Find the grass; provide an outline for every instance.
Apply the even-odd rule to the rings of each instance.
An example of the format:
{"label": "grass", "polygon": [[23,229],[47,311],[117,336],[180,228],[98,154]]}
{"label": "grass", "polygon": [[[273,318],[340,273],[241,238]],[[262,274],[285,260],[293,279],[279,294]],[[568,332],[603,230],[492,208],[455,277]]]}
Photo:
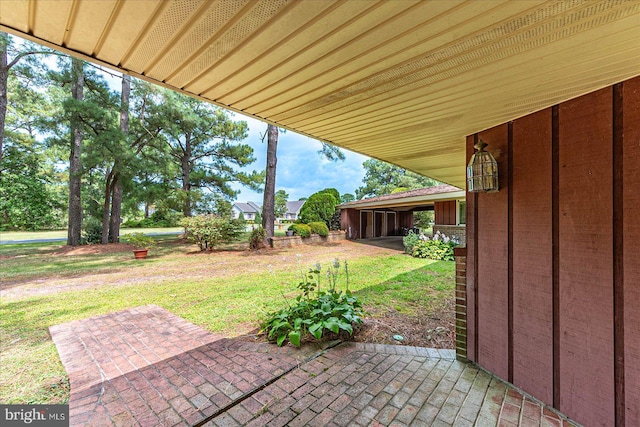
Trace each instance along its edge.
{"label": "grass", "polygon": [[[46,288],[51,280],[61,283],[95,276],[102,279],[102,285],[78,290],[62,290],[51,294],[0,299],[0,337],[2,360],[0,371],[0,403],[65,403],[68,399],[68,380],[48,331],[50,326],[142,305],[155,304],[210,331],[232,335],[257,327],[265,313],[282,308],[285,303],[283,296],[295,297],[301,266],[278,263],[283,254],[252,255],[245,252],[226,252],[210,255],[192,254],[193,246],[175,243],[175,237],[159,237],[159,245],[151,258],[141,262],[133,260],[130,254],[117,253],[70,256],[56,256],[52,253],[61,246],[45,244],[0,245],[0,280],[12,286]],[[417,315],[421,307],[435,304],[453,292],[454,263],[417,259],[401,254],[386,254],[355,256],[349,260],[350,289],[369,307],[391,306],[400,312]],[[203,267],[219,269],[233,259],[247,265],[273,261],[273,266],[252,270],[233,266],[221,276],[199,272]],[[121,277],[138,279],[114,286],[104,285]],[[344,274],[338,281],[344,288]],[[315,259],[303,260],[310,265]],[[212,266],[213,259],[220,264]]]}
{"label": "grass", "polygon": [[[67,230],[52,230],[50,231],[0,231],[0,242],[33,240],[38,239],[52,239],[67,238]],[[174,227],[170,228],[125,228],[121,229],[121,235],[138,232],[157,234],[168,233],[175,233],[183,231],[183,227]]]}

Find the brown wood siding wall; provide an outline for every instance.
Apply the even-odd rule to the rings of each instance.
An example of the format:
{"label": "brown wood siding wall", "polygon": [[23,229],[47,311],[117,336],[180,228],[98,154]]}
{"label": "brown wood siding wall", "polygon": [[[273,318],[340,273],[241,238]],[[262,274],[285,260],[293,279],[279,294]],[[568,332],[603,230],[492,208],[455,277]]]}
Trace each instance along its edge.
{"label": "brown wood siding wall", "polygon": [[[341,229],[347,231],[347,237],[351,239],[356,239],[361,238],[360,233],[360,216],[359,212],[355,209],[341,209]],[[352,233],[349,236],[349,231]]]}
{"label": "brown wood siding wall", "polygon": [[467,348],[469,358],[506,380],[510,377],[515,384],[584,425],[640,426],[640,271],[640,192],[636,190],[640,177],[640,77],[530,115],[467,138],[467,161],[477,138],[483,139],[500,164],[500,192],[493,194],[467,194]]}
{"label": "brown wood siding wall", "polygon": [[457,225],[456,201],[435,201],[434,204],[434,211],[435,216],[434,220],[435,224],[442,225]]}
{"label": "brown wood siding wall", "polygon": [[413,212],[412,212],[400,211],[402,212],[398,212],[398,227],[403,228],[409,228],[413,227]]}
{"label": "brown wood siding wall", "polygon": [[[478,344],[479,348],[478,363],[504,379],[508,379],[508,341],[504,338],[508,336],[508,314],[507,227],[508,201],[507,180],[503,179],[500,184],[501,190],[495,193],[483,193],[478,196],[478,281],[477,285],[478,297]],[[479,133],[479,138],[488,144],[488,149],[497,157],[499,164],[499,177],[507,177],[507,147],[508,127],[507,124]]]}
{"label": "brown wood siding wall", "polygon": [[626,426],[640,426],[640,193],[637,188],[640,181],[640,77],[624,83],[623,88],[623,192],[623,234],[624,238],[623,247],[623,279],[624,287],[623,291],[624,301],[623,311],[624,329],[624,350],[622,355],[623,359],[625,392],[624,401],[626,409],[625,414]]}
{"label": "brown wood siding wall", "polygon": [[561,104],[559,111],[559,198],[560,300],[560,410],[577,417],[589,413],[588,425],[614,425],[613,353],[612,226],[612,89],[608,88]]}
{"label": "brown wood siding wall", "polygon": [[552,125],[551,108],[550,108],[515,121],[513,125],[513,180],[512,184],[513,232],[513,383],[549,404],[553,405],[553,363],[552,280],[552,216],[551,181]]}

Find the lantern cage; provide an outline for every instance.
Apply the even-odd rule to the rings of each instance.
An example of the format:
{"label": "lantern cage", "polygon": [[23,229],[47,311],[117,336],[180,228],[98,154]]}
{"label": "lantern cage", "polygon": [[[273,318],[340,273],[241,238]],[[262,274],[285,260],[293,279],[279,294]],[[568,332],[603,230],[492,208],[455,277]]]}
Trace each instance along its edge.
{"label": "lantern cage", "polygon": [[495,158],[488,152],[483,149],[488,145],[481,140],[473,146],[477,150],[472,156],[467,167],[467,186],[469,192],[496,192],[499,190],[498,175],[498,167]]}

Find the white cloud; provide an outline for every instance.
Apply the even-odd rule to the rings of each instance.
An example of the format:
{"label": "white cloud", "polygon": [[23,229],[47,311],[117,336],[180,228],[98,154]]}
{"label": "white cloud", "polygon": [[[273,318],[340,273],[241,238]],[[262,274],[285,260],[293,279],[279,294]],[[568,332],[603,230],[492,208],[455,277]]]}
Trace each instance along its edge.
{"label": "white cloud", "polygon": [[[344,149],[345,161],[332,162],[322,157],[318,152],[323,147],[320,142],[294,132],[288,131],[279,135],[278,146],[278,157],[276,181],[276,190],[283,189],[290,195],[289,200],[297,200],[302,197],[307,197],[313,193],[325,188],[335,188],[341,193],[354,193],[356,188],[362,185],[362,179],[364,175],[362,164],[368,157]],[[257,159],[247,170],[261,170],[265,167],[266,159],[266,142],[261,142],[261,136],[266,130],[266,124],[254,119],[235,114],[234,119],[247,121],[249,126],[249,134],[245,142],[254,147],[254,154]],[[262,202],[263,195],[241,187],[235,186],[242,191],[238,196],[239,201],[251,201]]]}

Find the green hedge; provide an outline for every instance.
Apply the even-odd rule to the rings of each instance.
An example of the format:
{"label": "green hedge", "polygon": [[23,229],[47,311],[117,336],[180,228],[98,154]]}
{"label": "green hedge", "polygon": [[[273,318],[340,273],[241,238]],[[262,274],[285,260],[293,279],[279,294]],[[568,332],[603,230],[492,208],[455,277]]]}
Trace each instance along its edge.
{"label": "green hedge", "polygon": [[311,233],[317,234],[323,237],[327,237],[329,233],[329,230],[325,222],[312,222],[308,224],[311,230]]}
{"label": "green hedge", "polygon": [[299,224],[294,224],[289,227],[289,230],[293,230],[295,234],[303,238],[310,237],[311,233],[311,228],[310,226],[306,224],[298,223]]}

